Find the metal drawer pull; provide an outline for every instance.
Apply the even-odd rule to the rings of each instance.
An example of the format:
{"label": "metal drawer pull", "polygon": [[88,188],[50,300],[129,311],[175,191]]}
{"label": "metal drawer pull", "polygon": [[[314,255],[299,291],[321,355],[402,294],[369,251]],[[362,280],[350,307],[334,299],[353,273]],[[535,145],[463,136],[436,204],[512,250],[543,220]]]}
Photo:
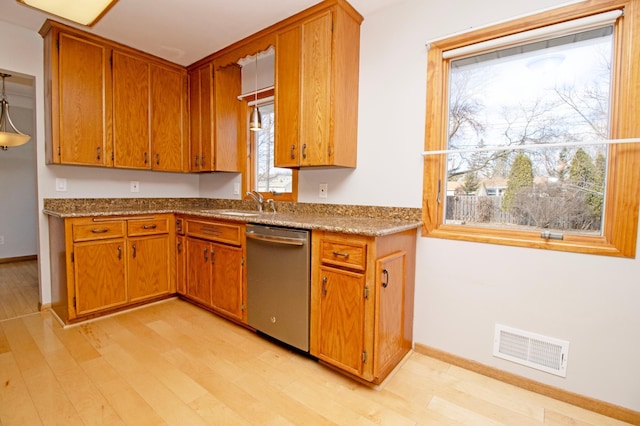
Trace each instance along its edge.
{"label": "metal drawer pull", "polygon": [[133,244],[132,247],[133,251],[132,256],[134,258],[136,258],[137,250],[136,244]]}
{"label": "metal drawer pull", "polygon": [[327,284],[328,279],[325,275],[322,280],[322,294],[325,295],[327,294],[326,284]]}
{"label": "metal drawer pull", "polygon": [[119,246],[117,247],[118,255],[118,256],[119,261],[122,257],[122,250],[121,246]]}
{"label": "metal drawer pull", "polygon": [[109,229],[107,228],[101,228],[99,229],[95,228],[90,232],[97,234],[101,233],[105,233],[109,232]]}
{"label": "metal drawer pull", "polygon": [[388,270],[384,269],[383,270],[382,272],[384,276],[384,279],[382,283],[382,287],[386,289],[389,284],[389,274]]}
{"label": "metal drawer pull", "polygon": [[153,224],[149,225],[145,225],[144,224],[143,229],[147,230],[145,229],[156,229],[157,227],[157,225],[156,224]]}
{"label": "metal drawer pull", "polygon": [[207,262],[208,262],[208,258],[207,253],[208,255],[208,250],[206,247],[204,250],[204,261]]}
{"label": "metal drawer pull", "polygon": [[343,258],[348,259],[349,257],[349,253],[341,253],[337,251],[333,251],[333,255],[339,257],[345,257]]}

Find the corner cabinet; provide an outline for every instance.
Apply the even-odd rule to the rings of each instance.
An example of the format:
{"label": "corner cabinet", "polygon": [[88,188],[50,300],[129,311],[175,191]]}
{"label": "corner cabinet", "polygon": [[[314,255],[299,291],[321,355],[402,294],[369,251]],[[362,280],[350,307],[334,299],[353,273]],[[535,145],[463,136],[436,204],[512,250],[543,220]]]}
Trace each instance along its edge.
{"label": "corner cabinet", "polygon": [[241,91],[241,68],[236,64],[221,67],[211,62],[207,62],[189,70],[189,88],[191,148],[191,154],[189,162],[189,171],[194,172],[203,172],[216,171],[237,172],[241,171],[238,150],[241,125],[241,104],[237,98]]}
{"label": "corner cabinet", "polygon": [[66,164],[181,172],[188,170],[188,131],[187,74],[184,68],[47,19],[40,32],[44,38],[45,78],[46,164]]}
{"label": "corner cabinet", "polygon": [[338,3],[278,32],[276,36],[275,103],[276,134],[275,139],[275,166],[280,167],[299,167],[322,166],[356,167],[360,24],[363,19],[346,1]]}
{"label": "corner cabinet", "polygon": [[188,299],[229,319],[242,323],[246,323],[246,279],[245,269],[244,224],[191,218],[184,220],[185,232],[184,246],[185,274],[184,296]]}
{"label": "corner cabinet", "polygon": [[133,217],[105,217],[61,219],[54,217],[49,217],[52,257],[52,307],[63,322],[74,322],[145,302],[161,299],[175,293],[175,268],[173,214]]}
{"label": "corner cabinet", "polygon": [[412,348],[412,336],[416,229],[384,236],[372,237],[317,231],[312,232],[311,354],[321,361],[362,380],[377,384],[386,377]]}

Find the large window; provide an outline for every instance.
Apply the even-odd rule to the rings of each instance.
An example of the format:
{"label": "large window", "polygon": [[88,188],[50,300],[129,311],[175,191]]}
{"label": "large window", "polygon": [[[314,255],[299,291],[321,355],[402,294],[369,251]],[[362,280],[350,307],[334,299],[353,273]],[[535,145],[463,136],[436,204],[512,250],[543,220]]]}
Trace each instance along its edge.
{"label": "large window", "polygon": [[624,122],[623,117],[636,123],[632,100],[638,95],[631,70],[637,66],[637,42],[630,37],[635,20],[632,2],[616,1],[593,6],[571,6],[433,43],[429,52],[428,99],[423,216],[424,234],[438,237],[634,257],[637,230],[638,190],[632,179],[637,175],[640,145],[607,144],[610,139],[639,137],[638,126]]}

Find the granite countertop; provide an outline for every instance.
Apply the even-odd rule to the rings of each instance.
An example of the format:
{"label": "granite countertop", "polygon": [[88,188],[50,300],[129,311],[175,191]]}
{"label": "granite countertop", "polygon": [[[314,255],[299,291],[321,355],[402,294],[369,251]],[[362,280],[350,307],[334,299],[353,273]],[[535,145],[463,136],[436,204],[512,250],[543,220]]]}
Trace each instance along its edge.
{"label": "granite countertop", "polygon": [[[194,199],[45,199],[43,212],[48,215],[63,218],[110,216],[129,216],[145,214],[173,213],[225,220],[243,223],[252,223],[308,229],[313,229],[370,236],[381,236],[421,227],[421,209],[388,207],[304,203],[276,202],[277,214],[269,210],[258,213],[254,202],[249,200],[205,199],[197,198]],[[224,210],[254,211],[256,215],[246,216],[229,215]]]}

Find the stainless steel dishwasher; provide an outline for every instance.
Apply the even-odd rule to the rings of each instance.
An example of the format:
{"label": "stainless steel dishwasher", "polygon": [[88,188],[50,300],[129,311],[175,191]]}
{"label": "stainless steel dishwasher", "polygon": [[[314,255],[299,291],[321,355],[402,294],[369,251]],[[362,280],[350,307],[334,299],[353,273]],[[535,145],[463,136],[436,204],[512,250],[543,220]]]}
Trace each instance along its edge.
{"label": "stainless steel dishwasher", "polygon": [[310,232],[306,230],[251,224],[246,225],[247,276],[247,317],[249,325],[264,334],[305,352],[309,351],[310,276]]}

